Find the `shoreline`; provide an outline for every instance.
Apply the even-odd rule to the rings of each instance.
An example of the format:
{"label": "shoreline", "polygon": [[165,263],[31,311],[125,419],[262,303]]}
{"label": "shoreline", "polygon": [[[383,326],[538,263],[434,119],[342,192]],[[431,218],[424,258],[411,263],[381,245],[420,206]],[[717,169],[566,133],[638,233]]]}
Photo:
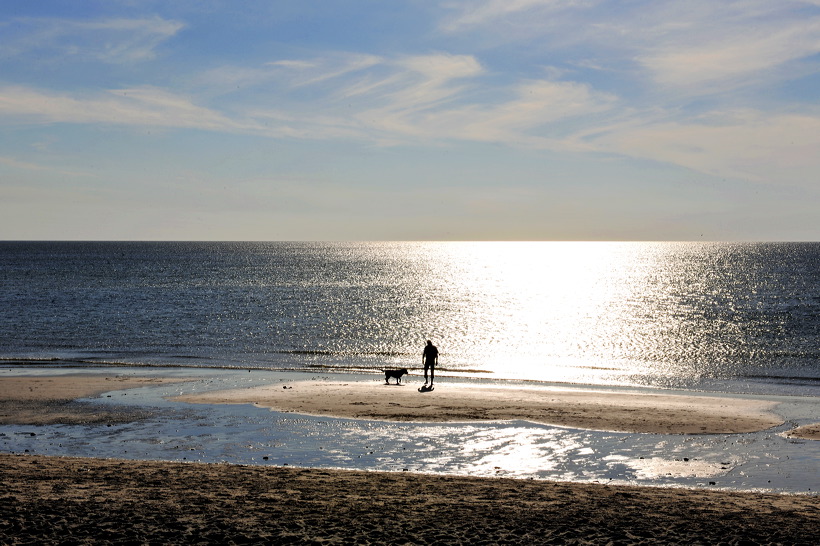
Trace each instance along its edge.
{"label": "shoreline", "polygon": [[[214,371],[227,373],[250,372],[256,373],[321,375],[336,376],[354,376],[368,379],[383,376],[384,366],[329,365],[315,364],[274,367],[252,363],[216,364],[212,362],[197,364],[174,362],[147,362],[92,360],[63,358],[43,359],[29,359],[14,357],[0,358],[0,371],[35,370],[47,375],[50,370],[56,375],[62,372],[82,374],[85,370],[100,370],[100,374],[113,375],[105,370],[127,370],[134,373],[156,371],[161,375],[170,371],[184,371],[192,376],[199,372],[207,374]],[[558,388],[629,389],[663,392],[688,392],[719,397],[724,396],[744,396],[767,397],[791,396],[806,398],[820,398],[820,390],[811,392],[787,390],[774,391],[763,389],[748,389],[748,385],[744,384],[746,390],[737,390],[722,388],[718,385],[684,386],[686,385],[670,386],[647,384],[627,384],[540,378],[526,378],[515,375],[505,375],[479,369],[459,369],[436,366],[436,377],[445,381],[492,382],[522,385],[546,385]],[[412,381],[423,381],[421,368],[409,367],[407,377]]]}
{"label": "shoreline", "polygon": [[4,502],[0,504],[0,521],[7,545],[41,542],[150,543],[185,542],[232,543],[323,542],[440,544],[679,543],[723,543],[730,537],[750,543],[813,544],[820,498],[811,496],[699,490],[415,474],[212,464],[57,457],[0,454],[0,473],[3,477]]}

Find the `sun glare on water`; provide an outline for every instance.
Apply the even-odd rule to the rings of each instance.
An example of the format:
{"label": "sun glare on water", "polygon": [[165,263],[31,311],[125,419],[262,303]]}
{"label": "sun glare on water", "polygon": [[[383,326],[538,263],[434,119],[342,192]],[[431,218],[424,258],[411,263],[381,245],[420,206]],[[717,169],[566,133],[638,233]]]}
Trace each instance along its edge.
{"label": "sun glare on water", "polygon": [[628,244],[597,243],[492,242],[488,243],[454,243],[435,248],[439,262],[445,264],[430,281],[430,291],[448,287],[440,296],[443,319],[436,323],[436,330],[448,345],[444,350],[467,366],[487,369],[501,376],[514,376],[558,381],[579,380],[579,371],[585,366],[601,368],[601,363],[589,357],[591,347],[598,353],[607,346],[625,342],[617,316],[626,302],[635,302],[635,291],[643,273],[635,264],[636,247]]}

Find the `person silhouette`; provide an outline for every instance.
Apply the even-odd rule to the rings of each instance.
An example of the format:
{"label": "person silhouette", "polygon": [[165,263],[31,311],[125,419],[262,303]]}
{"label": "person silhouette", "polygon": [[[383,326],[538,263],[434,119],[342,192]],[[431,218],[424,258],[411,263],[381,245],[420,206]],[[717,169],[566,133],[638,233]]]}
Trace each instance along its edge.
{"label": "person silhouette", "polygon": [[430,373],[430,378],[429,385],[432,390],[434,378],[434,372],[438,357],[438,349],[434,346],[430,340],[427,340],[427,344],[424,349],[422,359],[424,368],[425,388],[428,383],[428,368]]}

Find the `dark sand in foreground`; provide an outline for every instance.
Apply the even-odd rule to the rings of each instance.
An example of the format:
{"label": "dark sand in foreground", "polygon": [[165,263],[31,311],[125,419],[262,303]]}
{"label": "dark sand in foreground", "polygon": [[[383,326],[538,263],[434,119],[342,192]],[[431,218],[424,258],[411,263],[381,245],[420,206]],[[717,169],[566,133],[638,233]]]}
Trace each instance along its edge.
{"label": "dark sand in foreground", "polygon": [[254,467],[220,464],[146,462],[11,455],[0,455],[1,496],[0,505],[0,536],[4,544],[96,543],[161,544],[199,543],[228,544],[657,544],[815,544],[820,515],[820,500],[816,497],[677,489],[669,489],[387,473]]}

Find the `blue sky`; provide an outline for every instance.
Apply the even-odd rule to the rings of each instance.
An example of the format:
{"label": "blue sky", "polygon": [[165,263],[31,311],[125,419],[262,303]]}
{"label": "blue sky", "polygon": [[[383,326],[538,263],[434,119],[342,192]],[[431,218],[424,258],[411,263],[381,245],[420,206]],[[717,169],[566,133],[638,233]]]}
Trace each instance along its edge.
{"label": "blue sky", "polygon": [[820,0],[668,1],[545,0],[357,1],[41,1],[7,0],[0,11],[0,239],[279,240],[820,240]]}

